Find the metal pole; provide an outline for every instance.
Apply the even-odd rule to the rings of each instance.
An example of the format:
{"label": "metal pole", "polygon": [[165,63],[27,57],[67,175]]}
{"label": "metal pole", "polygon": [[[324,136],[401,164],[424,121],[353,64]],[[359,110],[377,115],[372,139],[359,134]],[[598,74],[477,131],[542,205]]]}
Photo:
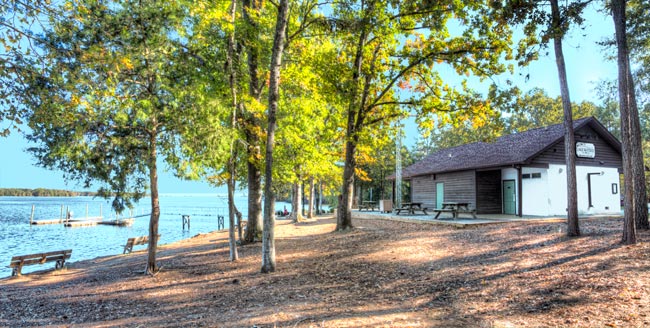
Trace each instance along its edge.
{"label": "metal pole", "polygon": [[402,132],[401,123],[398,119],[397,124],[396,147],[396,155],[395,153],[396,161],[396,166],[395,171],[396,169],[395,190],[395,208],[401,208],[402,202],[402,166],[401,153],[402,143],[401,136]]}
{"label": "metal pole", "polygon": [[34,224],[33,223],[34,214],[35,210],[35,205],[32,205],[32,207],[30,219],[30,225]]}
{"label": "metal pole", "polygon": [[63,222],[64,210],[64,205],[61,205],[60,216],[60,222],[58,223],[62,223]]}

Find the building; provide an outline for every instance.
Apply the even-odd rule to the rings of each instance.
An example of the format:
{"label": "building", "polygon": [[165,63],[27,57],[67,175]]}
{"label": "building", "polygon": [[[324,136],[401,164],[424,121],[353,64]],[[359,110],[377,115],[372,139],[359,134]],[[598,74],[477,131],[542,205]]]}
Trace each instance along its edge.
{"label": "building", "polygon": [[[412,202],[421,202],[423,207],[440,208],[442,202],[466,202],[480,214],[542,215],[566,215],[567,195],[564,131],[563,125],[559,124],[504,136],[489,143],[479,142],[437,151],[403,170],[403,180],[410,180],[410,198]],[[578,208],[579,214],[620,214],[619,182],[622,165],[621,143],[595,118],[591,117],[573,121],[575,135]]]}

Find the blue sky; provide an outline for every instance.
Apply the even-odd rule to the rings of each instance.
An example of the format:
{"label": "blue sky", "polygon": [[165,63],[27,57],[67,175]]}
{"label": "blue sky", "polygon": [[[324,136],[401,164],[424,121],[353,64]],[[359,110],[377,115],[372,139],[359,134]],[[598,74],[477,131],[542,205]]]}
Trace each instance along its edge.
{"label": "blue sky", "polygon": [[[616,63],[604,60],[605,54],[595,43],[614,33],[611,17],[598,13],[591,7],[584,30],[573,30],[564,41],[564,49],[569,83],[572,101],[577,102],[588,100],[599,103],[593,90],[596,82],[602,79],[615,79],[617,70]],[[0,152],[4,159],[0,167],[0,188],[44,188],[78,190],[82,190],[81,186],[74,183],[65,183],[60,171],[49,171],[35,166],[33,158],[24,150],[30,145],[18,134],[14,133],[10,136],[0,140]],[[522,75],[494,77],[496,81],[505,86],[506,79],[511,78],[522,90],[529,90],[535,87],[544,88],[550,96],[559,96],[559,89],[557,73],[552,48],[549,49],[550,56],[544,57],[527,68],[517,70]],[[203,182],[183,181],[176,178],[169,172],[160,172],[160,191],[164,193],[192,193],[223,192],[224,188],[216,189]],[[415,133],[408,133],[404,144],[409,146],[414,144],[417,137]],[[523,78],[527,73],[530,77],[527,81]],[[412,131],[417,129],[406,129]]]}

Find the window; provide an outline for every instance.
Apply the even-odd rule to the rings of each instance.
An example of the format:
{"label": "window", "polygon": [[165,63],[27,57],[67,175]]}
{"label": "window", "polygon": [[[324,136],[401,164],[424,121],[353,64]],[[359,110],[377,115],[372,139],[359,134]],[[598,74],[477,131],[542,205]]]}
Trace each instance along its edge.
{"label": "window", "polygon": [[522,179],[537,179],[541,178],[541,173],[529,173],[525,174],[522,174]]}

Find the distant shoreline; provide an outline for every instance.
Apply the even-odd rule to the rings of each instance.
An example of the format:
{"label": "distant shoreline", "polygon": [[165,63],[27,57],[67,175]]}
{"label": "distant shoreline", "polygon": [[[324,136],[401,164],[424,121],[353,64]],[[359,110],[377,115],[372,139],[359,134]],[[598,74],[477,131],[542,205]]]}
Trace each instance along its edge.
{"label": "distant shoreline", "polygon": [[72,191],[68,190],[52,189],[39,188],[35,189],[21,188],[0,188],[0,197],[6,196],[13,197],[67,197],[90,196],[95,196],[98,194],[96,192]]}

